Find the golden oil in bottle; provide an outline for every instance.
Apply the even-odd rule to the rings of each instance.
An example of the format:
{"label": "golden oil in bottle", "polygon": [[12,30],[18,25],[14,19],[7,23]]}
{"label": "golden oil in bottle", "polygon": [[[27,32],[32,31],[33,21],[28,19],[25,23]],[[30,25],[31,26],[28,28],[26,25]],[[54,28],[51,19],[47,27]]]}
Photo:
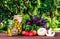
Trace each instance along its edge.
{"label": "golden oil in bottle", "polygon": [[12,33],[11,28],[8,28],[7,30],[7,34],[8,36],[12,36]]}

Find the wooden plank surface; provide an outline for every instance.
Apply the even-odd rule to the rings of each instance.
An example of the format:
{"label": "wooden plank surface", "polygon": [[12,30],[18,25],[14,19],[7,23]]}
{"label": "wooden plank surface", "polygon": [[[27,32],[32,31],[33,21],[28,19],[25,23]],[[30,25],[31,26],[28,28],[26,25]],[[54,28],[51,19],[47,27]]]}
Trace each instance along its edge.
{"label": "wooden plank surface", "polygon": [[56,33],[57,34],[53,37],[51,37],[43,36],[44,37],[38,36],[16,36],[10,37],[6,35],[8,34],[4,33],[0,33],[0,39],[60,39],[60,32]]}

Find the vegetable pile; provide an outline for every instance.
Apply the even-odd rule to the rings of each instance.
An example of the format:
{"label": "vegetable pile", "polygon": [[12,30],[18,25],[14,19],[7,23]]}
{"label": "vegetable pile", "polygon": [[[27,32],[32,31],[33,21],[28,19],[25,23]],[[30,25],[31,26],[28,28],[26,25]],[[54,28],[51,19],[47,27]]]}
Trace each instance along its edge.
{"label": "vegetable pile", "polygon": [[23,29],[26,30],[36,30],[43,27],[43,28],[47,28],[46,21],[46,19],[38,17],[39,16],[35,15],[33,16],[32,16],[28,19],[26,20],[25,25],[24,27],[23,25]]}

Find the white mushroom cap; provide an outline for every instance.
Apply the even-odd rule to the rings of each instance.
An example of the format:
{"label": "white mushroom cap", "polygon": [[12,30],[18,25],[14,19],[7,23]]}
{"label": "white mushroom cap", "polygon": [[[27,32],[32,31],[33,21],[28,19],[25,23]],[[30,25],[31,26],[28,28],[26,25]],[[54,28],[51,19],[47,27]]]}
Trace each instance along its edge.
{"label": "white mushroom cap", "polygon": [[55,33],[52,29],[51,27],[47,32],[49,33],[46,33],[46,36],[54,36],[55,34]]}
{"label": "white mushroom cap", "polygon": [[45,28],[41,28],[37,30],[37,34],[40,35],[44,36],[45,34],[46,36],[47,30]]}

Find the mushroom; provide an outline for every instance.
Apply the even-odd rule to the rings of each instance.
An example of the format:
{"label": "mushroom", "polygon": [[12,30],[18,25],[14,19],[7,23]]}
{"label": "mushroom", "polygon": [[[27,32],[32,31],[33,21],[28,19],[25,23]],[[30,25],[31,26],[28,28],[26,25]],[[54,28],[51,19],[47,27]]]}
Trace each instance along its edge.
{"label": "mushroom", "polygon": [[42,36],[46,35],[47,31],[45,28],[41,28],[37,30],[37,34],[41,36]]}
{"label": "mushroom", "polygon": [[54,36],[55,34],[55,32],[51,29],[53,28],[51,28],[47,31],[46,36]]}

